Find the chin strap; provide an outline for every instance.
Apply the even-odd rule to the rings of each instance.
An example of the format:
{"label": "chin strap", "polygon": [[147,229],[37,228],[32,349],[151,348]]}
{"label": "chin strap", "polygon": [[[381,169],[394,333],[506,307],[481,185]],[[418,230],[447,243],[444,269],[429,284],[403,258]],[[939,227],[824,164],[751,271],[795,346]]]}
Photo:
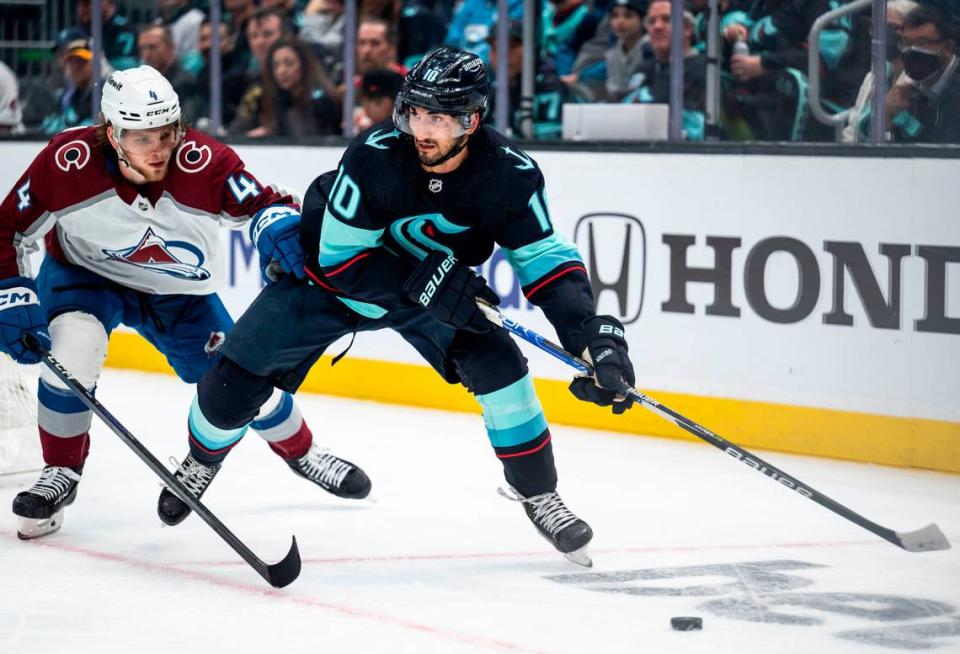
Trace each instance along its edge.
{"label": "chin strap", "polygon": [[[144,184],[148,182],[147,177],[142,171],[137,168],[127,159],[123,150],[119,143],[123,133],[122,128],[114,131],[117,144],[114,148],[118,158],[119,163],[125,166],[137,179],[133,180],[135,184]],[[173,149],[174,153],[179,147],[186,132],[182,127],[178,129],[176,144]]]}
{"label": "chin strap", "polygon": [[452,147],[450,151],[428,167],[432,168],[441,165],[457,155],[467,146],[470,136],[468,135],[463,135],[458,143]]}
{"label": "chin strap", "polygon": [[143,184],[147,182],[147,178],[140,170],[135,167],[127,160],[121,147],[118,145],[115,149],[117,154],[119,163],[126,167],[129,173],[136,177],[134,183],[139,184]]}

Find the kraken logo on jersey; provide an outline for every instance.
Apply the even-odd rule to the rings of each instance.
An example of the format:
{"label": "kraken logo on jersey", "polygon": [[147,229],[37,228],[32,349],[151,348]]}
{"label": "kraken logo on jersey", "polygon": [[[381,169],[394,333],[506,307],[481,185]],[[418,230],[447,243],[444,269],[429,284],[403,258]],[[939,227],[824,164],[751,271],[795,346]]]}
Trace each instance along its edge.
{"label": "kraken logo on jersey", "polygon": [[[468,230],[469,226],[462,226],[454,224],[438,213],[433,213],[408,217],[394,222],[390,227],[390,233],[398,244],[413,255],[422,260],[427,256],[429,251],[442,251],[449,255],[454,256],[453,250],[430,238],[435,235],[434,229],[444,234],[457,234]],[[420,247],[413,242],[414,240],[426,249]]]}
{"label": "kraken logo on jersey", "polygon": [[[205,260],[203,254],[195,245],[182,241],[167,241],[155,234],[152,228],[148,228],[136,246],[112,250],[104,249],[100,250],[111,260],[131,265],[139,268],[185,280],[202,281],[211,278],[210,272],[201,267]],[[194,259],[194,264],[184,260],[184,256]],[[178,256],[178,252],[184,253]]]}

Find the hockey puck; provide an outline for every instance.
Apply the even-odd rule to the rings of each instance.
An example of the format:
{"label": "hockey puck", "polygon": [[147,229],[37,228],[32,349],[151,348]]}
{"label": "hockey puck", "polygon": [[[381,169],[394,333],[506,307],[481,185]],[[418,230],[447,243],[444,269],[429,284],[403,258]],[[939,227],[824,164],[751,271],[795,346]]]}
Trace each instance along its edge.
{"label": "hockey puck", "polygon": [[698,617],[685,616],[671,617],[671,628],[678,631],[688,631],[701,630],[703,626],[702,618]]}

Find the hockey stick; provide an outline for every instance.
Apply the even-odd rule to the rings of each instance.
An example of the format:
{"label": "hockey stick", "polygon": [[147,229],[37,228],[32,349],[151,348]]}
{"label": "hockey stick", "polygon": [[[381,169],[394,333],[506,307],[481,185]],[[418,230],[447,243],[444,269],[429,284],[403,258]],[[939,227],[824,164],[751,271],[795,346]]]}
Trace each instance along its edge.
{"label": "hockey stick", "polygon": [[[873,522],[810,487],[751,453],[665,406],[654,399],[625,384],[619,391],[632,397],[649,410],[726,453],[788,488],[907,551],[918,552],[950,549],[951,545],[935,523],[917,530],[908,532],[897,532]],[[593,370],[590,364],[509,318],[496,309],[478,300],[477,303],[489,320],[583,373],[592,376]]]}
{"label": "hockey stick", "polygon": [[301,569],[301,561],[296,540],[293,536],[291,549],[279,563],[268,564],[261,560],[208,509],[185,488],[105,407],[50,354],[36,338],[27,333],[22,339],[26,347],[41,357],[42,362],[94,413],[183,501],[259,574],[271,585],[278,588],[287,586],[297,578]]}

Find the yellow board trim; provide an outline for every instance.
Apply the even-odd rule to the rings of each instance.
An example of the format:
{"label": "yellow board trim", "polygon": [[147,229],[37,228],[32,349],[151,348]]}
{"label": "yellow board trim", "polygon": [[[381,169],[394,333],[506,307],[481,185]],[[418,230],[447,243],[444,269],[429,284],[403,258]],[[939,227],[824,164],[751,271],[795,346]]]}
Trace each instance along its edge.
{"label": "yellow board trim", "polygon": [[[912,467],[960,473],[960,423],[914,418],[907,418],[743,400],[649,391],[658,401],[743,447],[763,449],[905,467]],[[300,390],[310,392],[431,408],[479,413],[479,406],[462,386],[446,384],[431,368],[425,366],[347,357],[332,368],[326,356],[311,371]],[[632,410],[621,416],[574,399],[562,381],[538,379],[534,381],[547,417],[553,423],[614,431],[696,440],[678,427],[648,411]],[[111,337],[106,364],[111,367],[169,373],[173,372],[165,358],[137,333],[115,332]]]}

